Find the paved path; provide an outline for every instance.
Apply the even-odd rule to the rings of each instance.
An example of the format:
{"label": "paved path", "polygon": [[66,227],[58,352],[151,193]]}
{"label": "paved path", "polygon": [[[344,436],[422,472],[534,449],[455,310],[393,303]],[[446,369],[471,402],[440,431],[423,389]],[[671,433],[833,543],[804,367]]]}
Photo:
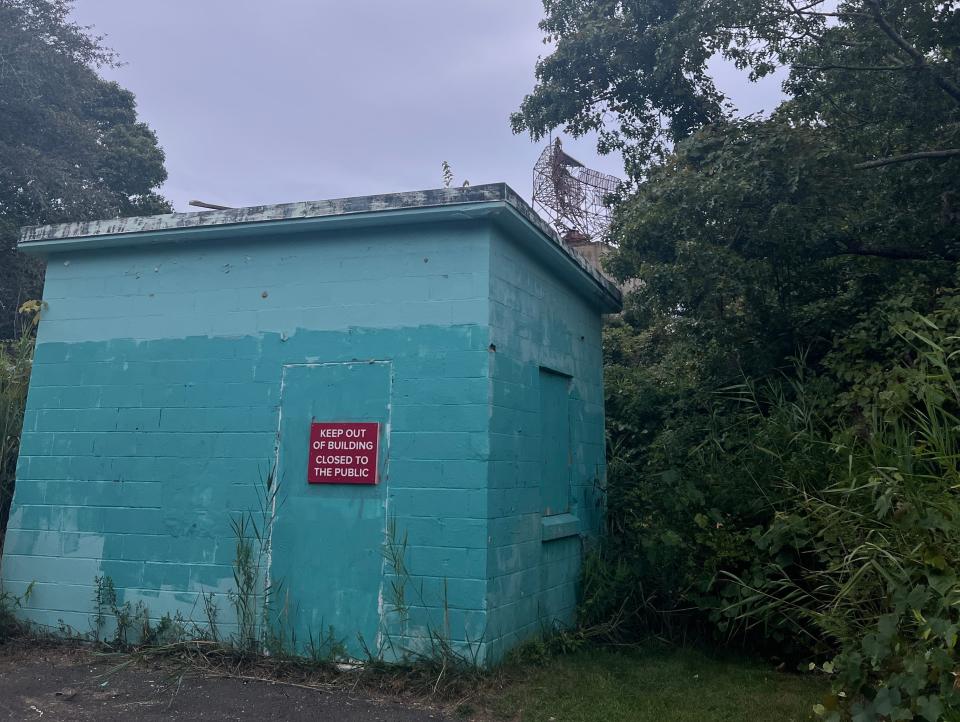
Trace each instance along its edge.
{"label": "paved path", "polygon": [[441,722],[448,719],[440,711],[406,706],[397,703],[350,695],[340,691],[317,691],[283,684],[231,679],[185,678],[178,688],[167,688],[169,673],[160,669],[132,668],[99,678],[112,665],[99,662],[86,651],[60,648],[27,648],[0,644],[0,720],[78,720],[151,722],[157,720],[293,720],[360,722]]}

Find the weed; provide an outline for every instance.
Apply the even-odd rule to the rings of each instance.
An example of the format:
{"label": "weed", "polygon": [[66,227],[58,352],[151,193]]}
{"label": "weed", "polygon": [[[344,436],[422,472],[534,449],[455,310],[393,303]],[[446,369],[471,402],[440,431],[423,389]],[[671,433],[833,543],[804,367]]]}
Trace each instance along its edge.
{"label": "weed", "polygon": [[212,592],[201,594],[204,611],[204,614],[207,624],[209,635],[212,641],[219,643],[220,641],[219,625],[218,621],[219,609],[216,602],[215,596]]}
{"label": "weed", "polygon": [[[105,575],[96,577],[94,581],[94,605],[95,611],[93,632],[95,641],[106,643],[109,647],[119,649],[127,649],[135,642],[142,644],[150,644],[157,638],[158,632],[162,631],[166,636],[174,626],[174,619],[166,615],[161,621],[162,628],[154,628],[151,623],[148,608],[139,600],[134,606],[128,601],[119,604],[117,591],[111,577]],[[108,621],[108,614],[113,622],[113,637],[109,642],[105,642],[102,636]]]}
{"label": "weed", "polygon": [[329,625],[325,634],[321,633],[315,637],[311,631],[308,639],[307,650],[308,659],[314,664],[319,665],[329,662],[344,660],[349,658],[345,644],[345,639],[337,637],[333,626]]}
{"label": "weed", "polygon": [[275,583],[270,578],[268,564],[271,551],[273,521],[278,505],[278,487],[276,483],[275,467],[271,467],[262,485],[263,491],[258,491],[259,510],[240,513],[230,523],[236,542],[236,549],[233,567],[234,589],[228,594],[236,615],[237,630],[233,645],[244,653],[255,654],[265,651],[283,652],[286,645],[284,619],[286,610],[281,610],[281,618],[273,619],[274,599],[281,594],[282,581]]}
{"label": "weed", "polygon": [[15,611],[28,601],[34,588],[34,584],[32,581],[27,587],[23,595],[18,596],[0,589],[0,644],[6,640],[23,633],[26,629],[24,623],[17,619]]}
{"label": "weed", "polygon": [[[383,668],[384,652],[389,651],[391,660],[400,665],[394,671],[402,669],[407,686],[436,694],[444,683],[458,690],[465,683],[480,677],[482,639],[470,640],[468,630],[463,630],[464,641],[454,643],[451,636],[449,598],[446,579],[444,579],[440,600],[427,600],[422,582],[416,583],[410,573],[406,563],[408,540],[406,532],[399,535],[395,518],[390,517],[387,524],[383,553],[386,565],[385,574],[389,580],[385,596],[386,610],[382,618],[379,646],[376,651],[368,649],[361,638],[369,664]],[[411,594],[413,594],[412,604],[421,609],[436,608],[438,601],[442,614],[442,628],[437,628],[427,615],[425,629],[411,629]],[[397,642],[394,629],[401,640],[413,640],[415,644],[404,646]],[[431,685],[423,690],[425,684]]]}
{"label": "weed", "polygon": [[[27,392],[34,347],[34,327],[31,322],[19,339],[11,342],[0,342],[0,544],[1,548],[14,488],[16,466],[24,417]],[[38,301],[22,305],[21,311],[37,318],[42,306]]]}

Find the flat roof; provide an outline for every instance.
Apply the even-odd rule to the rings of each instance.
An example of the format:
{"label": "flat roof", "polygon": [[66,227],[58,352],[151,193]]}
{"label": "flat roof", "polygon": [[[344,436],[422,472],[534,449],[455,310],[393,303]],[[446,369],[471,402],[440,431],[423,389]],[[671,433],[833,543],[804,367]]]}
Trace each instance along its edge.
{"label": "flat roof", "polygon": [[48,254],[55,252],[220,238],[241,235],[246,236],[268,225],[273,230],[300,231],[303,225],[354,223],[364,218],[374,226],[386,222],[439,220],[448,217],[466,219],[490,215],[517,230],[527,230],[529,236],[539,238],[543,246],[539,249],[555,262],[558,256],[581,281],[586,281],[595,289],[605,311],[620,311],[623,299],[618,288],[575,250],[567,246],[555,231],[505,182],[459,188],[447,188],[219,210],[169,214],[23,227],[17,248],[28,253]]}

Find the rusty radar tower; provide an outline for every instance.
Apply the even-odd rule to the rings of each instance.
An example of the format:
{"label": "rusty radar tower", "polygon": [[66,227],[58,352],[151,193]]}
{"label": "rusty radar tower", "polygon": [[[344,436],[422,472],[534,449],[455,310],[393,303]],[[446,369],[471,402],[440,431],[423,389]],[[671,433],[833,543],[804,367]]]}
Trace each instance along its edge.
{"label": "rusty radar tower", "polygon": [[617,191],[622,181],[616,177],[590,169],[563,151],[561,142],[558,137],[545,148],[534,167],[533,182],[533,206],[545,214],[564,240],[577,244],[600,241],[605,243],[611,219],[610,210],[604,203],[606,197]]}

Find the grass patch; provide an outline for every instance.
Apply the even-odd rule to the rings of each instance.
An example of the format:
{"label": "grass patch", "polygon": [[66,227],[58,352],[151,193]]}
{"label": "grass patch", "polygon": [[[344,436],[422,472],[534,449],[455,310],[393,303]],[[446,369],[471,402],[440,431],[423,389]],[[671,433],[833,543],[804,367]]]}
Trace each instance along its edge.
{"label": "grass patch", "polygon": [[696,650],[649,646],[638,648],[587,647],[579,651],[548,657],[546,662],[518,662],[484,673],[474,669],[446,669],[422,662],[409,665],[368,664],[343,666],[297,658],[279,658],[246,654],[212,641],[188,641],[125,652],[96,653],[92,643],[74,644],[28,637],[17,644],[21,656],[37,650],[86,649],[92,653],[84,665],[105,665],[89,681],[90,688],[116,683],[135,667],[147,668],[171,703],[187,678],[228,678],[314,690],[387,698],[416,707],[428,705],[464,722],[688,722],[787,722],[814,719],[812,708],[829,690],[824,677],[780,673],[759,662],[735,657],[716,657]]}
{"label": "grass patch", "polygon": [[685,722],[721,721],[782,722],[814,719],[812,708],[828,691],[828,685],[823,678],[778,672],[758,662],[733,657],[717,658],[695,650],[648,646],[641,648],[607,648],[591,647],[575,653],[554,657],[542,666],[518,668],[506,676],[514,679],[485,704],[496,718],[534,722],[594,722],[599,719],[608,722]]}

